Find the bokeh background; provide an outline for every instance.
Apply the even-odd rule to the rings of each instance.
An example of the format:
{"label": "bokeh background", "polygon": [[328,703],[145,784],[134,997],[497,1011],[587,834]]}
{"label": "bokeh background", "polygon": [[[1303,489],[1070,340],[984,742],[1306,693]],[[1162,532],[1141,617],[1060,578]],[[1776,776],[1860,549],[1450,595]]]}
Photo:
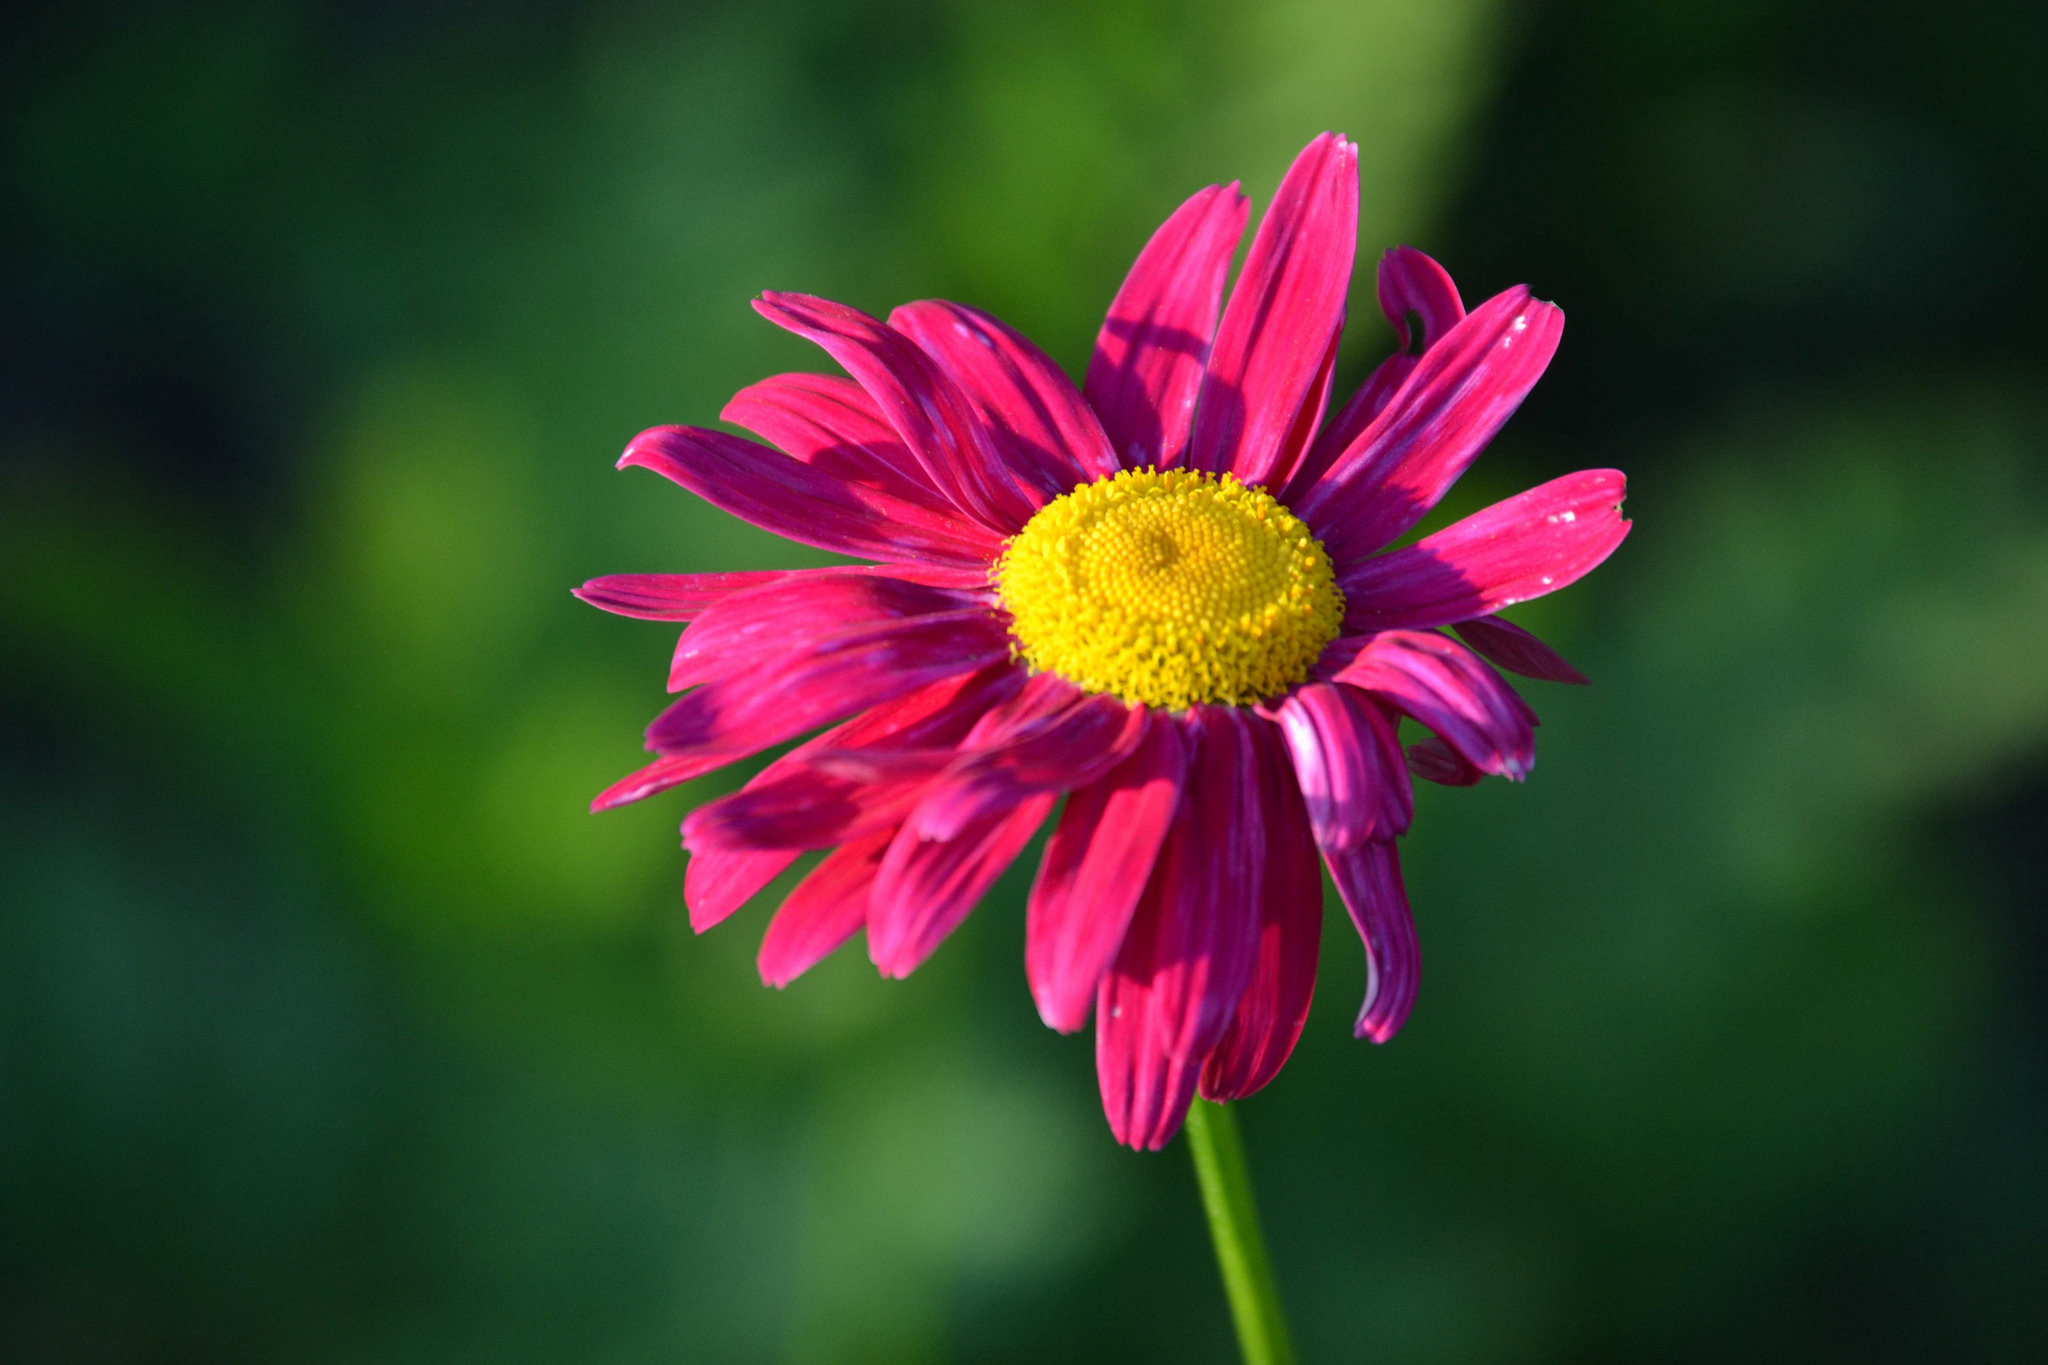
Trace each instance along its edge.
{"label": "bokeh background", "polygon": [[[1038,1025],[1020,972],[1022,874],[909,983],[879,982],[856,946],[781,994],[751,970],[763,905],[699,940],[684,921],[676,821],[727,778],[594,819],[587,798],[634,765],[660,690],[671,628],[600,616],[566,591],[595,573],[819,563],[611,460],[646,425],[710,420],[732,389],[775,370],[830,366],[747,309],[762,287],[817,291],[873,310],[936,294],[997,310],[1078,372],[1103,306],[1150,228],[1197,185],[1240,176],[1261,203],[1300,144],[1330,126],[1361,142],[1363,286],[1382,246],[1413,241],[1447,262],[1472,300],[1524,279],[1571,315],[1559,360],[1452,510],[1581,466],[1629,469],[1636,534],[1598,575],[1519,614],[1596,679],[1591,689],[1527,685],[1547,725],[1532,781],[1426,793],[1407,857],[1428,968],[1414,1021],[1385,1049],[1350,1039],[1363,969],[1341,911],[1331,921],[1317,1007],[1293,1064],[1242,1113],[1304,1359],[1437,1362],[2048,1359],[2048,935],[2042,922],[2048,804],[2048,25],[2038,4],[1214,0],[997,6],[968,0],[678,5],[591,3],[10,7],[0,39],[0,1245],[0,1357],[27,1362],[1231,1360],[1229,1329],[1183,1154],[1117,1150],[1096,1110],[1090,1043]],[[1392,342],[1362,292],[1339,376],[1355,383]]]}

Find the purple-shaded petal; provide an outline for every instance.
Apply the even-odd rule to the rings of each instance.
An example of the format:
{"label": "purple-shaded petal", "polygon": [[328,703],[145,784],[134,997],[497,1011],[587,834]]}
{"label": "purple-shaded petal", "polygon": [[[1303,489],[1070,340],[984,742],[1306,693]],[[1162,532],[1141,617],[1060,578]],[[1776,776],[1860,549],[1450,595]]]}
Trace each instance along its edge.
{"label": "purple-shaded petal", "polygon": [[781,989],[848,941],[865,923],[870,893],[882,857],[894,835],[894,829],[884,829],[833,850],[794,888],[772,919],[758,951],[757,966],[764,983]]}
{"label": "purple-shaded petal", "polygon": [[726,919],[790,865],[798,855],[797,851],[706,850],[692,849],[685,871],[685,899],[693,932],[702,933]]}
{"label": "purple-shaded petal", "polygon": [[812,653],[820,644],[850,630],[975,607],[972,596],[886,577],[828,570],[817,575],[789,578],[732,594],[704,611],[681,635],[673,656],[668,684],[671,691],[743,672],[752,672]]}
{"label": "purple-shaded petal", "polygon": [[1455,623],[1454,628],[1458,635],[1477,652],[1498,666],[1522,675],[1543,680],[1587,686],[1589,680],[1535,635],[1499,617],[1485,616]]}
{"label": "purple-shaded petal", "polygon": [[966,611],[849,631],[824,643],[809,657],[790,663],[773,678],[737,677],[711,682],[679,698],[648,727],[648,746],[657,752],[719,766],[946,677],[974,671],[1007,657],[1009,641],[1002,627],[985,611]]}
{"label": "purple-shaded petal", "polygon": [[1379,633],[1339,675],[1339,681],[1368,692],[1435,731],[1456,752],[1484,772],[1521,781],[1534,764],[1534,728],[1529,710],[1501,676],[1464,646],[1436,632],[1400,630]]}
{"label": "purple-shaded petal", "polygon": [[1249,733],[1250,720],[1233,708],[1203,706],[1178,722],[1188,727],[1192,761],[1182,804],[1112,965],[1099,986],[1096,1017],[1098,1074],[1107,1118],[1118,1141],[1135,1147],[1160,1148],[1180,1129],[1202,1063],[1225,1033],[1255,964],[1268,845],[1258,752]]}
{"label": "purple-shaded petal", "polygon": [[1033,482],[1046,498],[1060,496],[1081,483],[1113,474],[1120,468],[1096,417],[1066,373],[1029,340],[993,316],[971,307],[943,301],[924,301],[901,306],[890,315],[889,324],[921,346],[969,397],[1004,458],[1019,478]]}
{"label": "purple-shaded petal", "polygon": [[721,419],[754,432],[798,460],[853,483],[876,488],[913,503],[951,512],[952,504],[932,484],[865,390],[848,377],[792,373],[770,377],[740,390],[720,413]]}
{"label": "purple-shaded petal", "polygon": [[1028,901],[1026,937],[1026,974],[1043,1021],[1060,1032],[1073,1032],[1087,1022],[1100,980],[1117,951],[1177,809],[1188,763],[1180,727],[1167,717],[1147,717],[1144,735],[1136,750],[1105,777],[1071,794],[1046,848]]}
{"label": "purple-shaded petal", "polygon": [[1398,538],[1432,509],[1539,380],[1557,346],[1564,325],[1561,309],[1532,299],[1519,285],[1484,304],[1429,350],[1386,408],[1343,452],[1295,508],[1341,568]]}
{"label": "purple-shaded petal", "polygon": [[1107,312],[1085,380],[1084,394],[1101,423],[1118,463],[1127,468],[1166,464],[1181,453],[1191,426],[1230,261],[1248,218],[1248,202],[1234,182],[1199,190],[1166,220],[1141,252]]}
{"label": "purple-shaded petal", "polygon": [[[1441,264],[1414,247],[1403,245],[1388,250],[1381,259],[1376,280],[1380,309],[1394,328],[1401,351],[1419,357],[1461,323],[1467,314],[1454,281]],[[1419,337],[1411,330],[1410,313],[1421,328]]]}
{"label": "purple-shaded petal", "polygon": [[1364,944],[1367,963],[1366,994],[1354,1029],[1357,1035],[1384,1044],[1403,1026],[1413,1005],[1419,980],[1420,960],[1415,928],[1402,880],[1397,853],[1392,841],[1374,841],[1350,850],[1323,851],[1334,881]]}
{"label": "purple-shaded petal", "polygon": [[796,542],[861,558],[890,560],[908,557],[958,565],[987,565],[1001,550],[1001,536],[957,515],[846,480],[744,438],[698,427],[657,427],[640,434],[628,446],[618,465],[649,468],[744,521]]}
{"label": "purple-shaded petal", "polygon": [[1341,569],[1339,583],[1347,601],[1345,631],[1434,626],[1469,620],[1566,587],[1602,563],[1629,533],[1619,508],[1626,491],[1625,475],[1613,470],[1593,470],[1567,475],[1489,507],[1411,545]]}
{"label": "purple-shaded petal", "polygon": [[925,839],[942,840],[956,838],[967,825],[1041,792],[1063,793],[1094,783],[1133,752],[1145,732],[1146,712],[1110,695],[1085,696],[1056,715],[1030,722],[998,738],[983,739],[983,747],[964,754],[908,820],[908,826]]}
{"label": "purple-shaded petal", "polygon": [[768,320],[820,345],[865,388],[933,486],[985,526],[1007,535],[1019,530],[1037,506],[1006,470],[967,398],[916,344],[879,320],[844,305],[802,294],[767,292],[754,305]]}
{"label": "purple-shaded petal", "polygon": [[1204,1064],[1197,1089],[1206,1098],[1220,1102],[1239,1099],[1264,1087],[1280,1071],[1299,1038],[1312,1001],[1322,929],[1322,882],[1315,841],[1281,738],[1265,723],[1251,726],[1263,752],[1264,798],[1267,825],[1271,832],[1266,874],[1259,889],[1261,914],[1256,962],[1229,1027]]}
{"label": "purple-shaded petal", "polygon": [[1394,723],[1376,704],[1355,690],[1336,683],[1309,682],[1287,698],[1274,714],[1292,759],[1293,771],[1317,842],[1326,847],[1346,847],[1373,838],[1391,838],[1405,831],[1412,814],[1412,796]]}
{"label": "purple-shaded petal", "polygon": [[1414,775],[1443,786],[1460,787],[1476,785],[1485,775],[1433,734],[1408,747],[1408,767]]}
{"label": "purple-shaded petal", "polygon": [[1327,132],[1313,140],[1290,167],[1256,233],[1215,335],[1198,403],[1187,464],[1211,472],[1231,471],[1247,485],[1276,482],[1288,435],[1313,392],[1325,358],[1340,327],[1356,249],[1359,186],[1355,144]]}
{"label": "purple-shaded petal", "polygon": [[920,838],[909,825],[898,831],[882,861],[869,899],[869,955],[883,975],[902,979],[922,963],[961,922],[1022,849],[1050,813],[1058,795],[1047,793],[1028,797],[1009,810],[980,818],[951,840],[931,841]]}

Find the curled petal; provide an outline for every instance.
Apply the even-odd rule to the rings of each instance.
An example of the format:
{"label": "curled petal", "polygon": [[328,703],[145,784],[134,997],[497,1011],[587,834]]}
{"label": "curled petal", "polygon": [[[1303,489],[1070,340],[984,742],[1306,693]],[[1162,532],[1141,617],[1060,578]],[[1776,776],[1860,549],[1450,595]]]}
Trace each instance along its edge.
{"label": "curled petal", "polygon": [[1033,343],[993,316],[965,305],[929,300],[899,307],[888,321],[932,356],[971,400],[1013,473],[1034,483],[1045,498],[1056,497],[1083,483],[1115,473],[1119,467],[1100,424],[1071,379]]}
{"label": "curled petal", "polygon": [[1356,248],[1358,200],[1356,145],[1328,132],[1313,140],[1292,164],[1259,228],[1216,333],[1200,395],[1187,461],[1191,467],[1218,472],[1229,470],[1247,484],[1278,483],[1287,437],[1315,390],[1341,324]]}
{"label": "curled petal", "polygon": [[1341,567],[1398,538],[1434,507],[1541,377],[1562,335],[1563,313],[1552,305],[1531,299],[1526,288],[1518,287],[1495,297],[1462,321],[1424,356],[1387,406],[1341,454],[1295,508]]}
{"label": "curled petal", "polygon": [[1235,184],[1201,189],[1170,216],[1142,250],[1108,311],[1086,376],[1084,392],[1123,468],[1167,464],[1181,453],[1191,426],[1229,264],[1248,217],[1248,202]]}
{"label": "curled petal", "polygon": [[1585,685],[1589,680],[1538,638],[1524,629],[1498,617],[1484,616],[1456,623],[1453,628],[1468,645],[1497,666],[1522,675],[1548,681]]}
{"label": "curled petal", "polygon": [[1020,529],[1036,506],[1009,475],[967,398],[917,345],[879,320],[841,304],[801,294],[767,292],[755,304],[756,310],[773,322],[820,345],[856,379],[903,442],[931,484],[982,525],[1007,535]]}
{"label": "curled petal", "polygon": [[1381,1044],[1398,1033],[1411,1011],[1419,981],[1420,960],[1415,928],[1404,888],[1395,846],[1391,841],[1373,841],[1348,850],[1324,850],[1324,857],[1341,897],[1364,943],[1367,965],[1366,993],[1355,1027],[1356,1034]]}
{"label": "curled petal", "polygon": [[1346,631],[1435,626],[1470,620],[1566,587],[1602,563],[1628,534],[1629,524],[1619,513],[1627,482],[1618,470],[1595,470],[1566,475],[1487,508],[1413,544],[1342,569],[1339,582],[1347,600]]}
{"label": "curled petal", "polygon": [[1476,785],[1485,775],[1436,736],[1428,736],[1407,748],[1408,767],[1414,775],[1444,786],[1459,787]]}
{"label": "curled petal", "polygon": [[1395,330],[1401,350],[1419,357],[1456,327],[1467,316],[1460,295],[1449,273],[1437,261],[1415,248],[1403,244],[1384,253],[1377,273],[1378,297],[1382,311]]}
{"label": "curled petal", "polygon": [[1059,1032],[1072,1032],[1086,1023],[1101,977],[1117,951],[1177,809],[1188,765],[1180,727],[1167,718],[1148,719],[1137,750],[1101,779],[1072,793],[1050,838],[1030,894],[1026,932],[1026,972],[1042,1020]]}
{"label": "curled petal", "polygon": [[1339,681],[1369,692],[1438,733],[1453,750],[1482,771],[1520,781],[1534,766],[1534,717],[1503,678],[1464,646],[1436,632],[1391,631],[1377,635],[1338,676]]}
{"label": "curled petal", "polygon": [[950,511],[939,511],[842,478],[745,439],[704,428],[660,427],[639,434],[629,445],[618,466],[650,468],[729,513],[784,538],[826,550],[869,559],[917,558],[958,565],[985,566],[1001,551],[1001,536]]}
{"label": "curled petal", "polygon": [[843,845],[826,856],[790,893],[771,921],[758,952],[757,967],[764,983],[781,989],[843,945],[865,924],[870,893],[882,856],[896,832],[890,827]]}
{"label": "curled petal", "polygon": [[1276,714],[1316,841],[1324,847],[1346,847],[1373,838],[1388,839],[1406,831],[1412,812],[1412,797],[1394,723],[1379,706],[1362,694],[1338,683],[1310,682],[1283,701]]}

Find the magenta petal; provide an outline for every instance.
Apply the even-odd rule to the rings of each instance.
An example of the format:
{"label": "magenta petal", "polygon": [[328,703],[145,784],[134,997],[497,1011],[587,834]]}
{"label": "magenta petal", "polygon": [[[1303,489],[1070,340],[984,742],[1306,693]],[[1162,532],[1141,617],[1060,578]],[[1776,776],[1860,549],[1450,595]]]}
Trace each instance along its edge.
{"label": "magenta petal", "polygon": [[[1419,357],[1461,323],[1467,314],[1458,291],[1449,273],[1431,257],[1411,246],[1401,245],[1387,251],[1379,264],[1377,284],[1380,307],[1395,331],[1401,350]],[[1420,326],[1420,336],[1411,331],[1410,314]]]}
{"label": "magenta petal", "polygon": [[797,851],[693,850],[685,870],[685,899],[693,932],[702,933],[723,921],[797,859]]}
{"label": "magenta petal", "polygon": [[1311,682],[1283,701],[1275,714],[1292,760],[1293,770],[1316,841],[1324,847],[1348,847],[1372,838],[1389,839],[1405,831],[1412,813],[1412,796],[1395,727],[1385,713],[1364,695],[1337,683]]}
{"label": "magenta petal", "polygon": [[1005,469],[968,399],[917,345],[879,320],[841,304],[801,294],[767,292],[754,305],[768,320],[820,345],[857,380],[904,443],[930,483],[983,525],[1006,535],[1020,529],[1036,507]]}
{"label": "magenta petal", "polygon": [[1539,679],[1581,685],[1588,685],[1588,679],[1537,637],[1518,626],[1497,617],[1485,616],[1455,623],[1454,628],[1458,635],[1477,652],[1498,666],[1522,675]]}
{"label": "magenta petal", "polygon": [[1198,403],[1187,464],[1211,472],[1233,471],[1246,484],[1272,484],[1282,472],[1286,439],[1312,395],[1341,323],[1355,254],[1359,187],[1355,144],[1327,132],[1312,141],[1289,168],[1256,234],[1216,333]]}
{"label": "magenta petal", "polygon": [[1374,637],[1339,675],[1339,681],[1369,692],[1435,731],[1453,750],[1484,772],[1520,781],[1534,765],[1533,716],[1502,677],[1464,646],[1435,631],[1387,631]]}
{"label": "magenta petal", "polygon": [[1265,754],[1265,806],[1271,835],[1266,876],[1260,889],[1261,911],[1257,959],[1230,1026],[1203,1066],[1198,1087],[1201,1096],[1219,1102],[1234,1100],[1258,1091],[1271,1081],[1290,1056],[1305,1023],[1313,996],[1322,927],[1322,882],[1316,844],[1281,739],[1262,725],[1253,725]]}
{"label": "magenta petal", "polygon": [[852,483],[876,488],[907,501],[950,512],[953,506],[930,482],[869,395],[853,380],[839,376],[792,373],[772,377],[739,390],[720,413],[720,419],[751,430],[798,460]]}
{"label": "magenta petal", "polygon": [[1084,392],[1123,468],[1167,464],[1180,454],[1190,430],[1229,264],[1248,217],[1248,202],[1235,183],[1201,189],[1170,216],[1141,251],[1109,309],[1086,376]]}
{"label": "magenta petal", "polygon": [[616,808],[636,802],[691,780],[724,765],[729,759],[702,754],[663,757],[609,786],[591,801],[590,809],[594,813]]}
{"label": "magenta petal", "polygon": [[1042,1020],[1059,1032],[1072,1032],[1086,1023],[1100,979],[1117,951],[1177,809],[1188,763],[1179,726],[1168,718],[1148,718],[1138,749],[1103,778],[1072,793],[1050,838],[1030,895],[1026,931],[1026,971]]}
{"label": "magenta petal", "polygon": [[893,311],[888,323],[922,347],[969,397],[1011,470],[1035,484],[1045,498],[1061,496],[1077,485],[1116,473],[1119,466],[1097,419],[1070,378],[1033,343],[990,314],[962,305],[939,300],[908,304]]}
{"label": "magenta petal", "polygon": [[703,428],[657,427],[634,438],[618,465],[650,468],[729,513],[782,537],[826,550],[869,559],[920,558],[961,565],[986,565],[1001,551],[1001,536],[961,517],[848,481],[743,438]]}
{"label": "magenta petal", "polygon": [[1355,1027],[1356,1034],[1381,1044],[1398,1033],[1411,1011],[1419,981],[1420,961],[1415,928],[1403,884],[1396,850],[1392,841],[1375,841],[1353,849],[1324,852],[1326,864],[1364,944],[1367,963],[1366,993]]}
{"label": "magenta petal", "polygon": [[743,672],[751,672],[811,653],[823,642],[850,630],[974,607],[972,596],[877,575],[827,570],[816,575],[794,576],[730,595],[707,609],[681,635],[672,659],[668,685],[671,691]]}
{"label": "magenta petal", "polygon": [[1339,568],[1390,543],[1420,520],[1440,499],[1522,401],[1547,366],[1561,336],[1564,314],[1552,305],[1533,300],[1519,286],[1488,301],[1431,348],[1380,415],[1336,459],[1322,479],[1301,498],[1295,510],[1312,527]]}
{"label": "magenta petal", "polygon": [[850,939],[865,924],[870,892],[882,857],[896,831],[885,829],[835,849],[791,892],[768,925],[756,962],[763,982],[780,989],[824,959]]}
{"label": "magenta petal", "polygon": [[1603,562],[1628,534],[1629,524],[1619,513],[1627,482],[1618,470],[1593,470],[1564,476],[1487,508],[1413,544],[1341,569],[1339,583],[1347,600],[1346,631],[1435,626],[1469,620],[1566,587]]}
{"label": "magenta petal", "polygon": [[574,596],[605,611],[638,619],[687,622],[727,595],[781,580],[784,570],[700,574],[615,574],[592,579],[572,591]]}
{"label": "magenta petal", "polygon": [[982,817],[949,841],[930,841],[920,838],[909,825],[898,831],[882,861],[869,901],[869,955],[883,975],[901,979],[919,966],[960,923],[1031,838],[1058,800],[1055,793],[1029,796],[1008,811]]}
{"label": "magenta petal", "polygon": [[1443,786],[1460,787],[1475,785],[1486,775],[1435,736],[1429,736],[1408,747],[1408,767],[1414,775]]}
{"label": "magenta petal", "polygon": [[809,657],[788,663],[774,678],[738,677],[711,682],[679,698],[648,727],[648,747],[664,754],[722,765],[946,677],[973,671],[1007,657],[1009,637],[990,614],[977,610],[914,619],[847,632],[821,644]]}
{"label": "magenta petal", "polygon": [[1145,733],[1146,711],[1108,695],[1084,696],[1057,714],[1025,724],[1006,734],[981,741],[985,746],[963,755],[907,822],[922,838],[943,840],[956,837],[966,825],[1041,792],[1063,793],[1095,782],[1132,753]]}

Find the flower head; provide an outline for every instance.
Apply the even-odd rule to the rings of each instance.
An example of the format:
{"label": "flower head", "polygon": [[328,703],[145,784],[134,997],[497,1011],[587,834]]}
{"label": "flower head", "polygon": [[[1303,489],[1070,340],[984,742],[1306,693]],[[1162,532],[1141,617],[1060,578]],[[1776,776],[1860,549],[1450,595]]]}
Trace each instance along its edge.
{"label": "flower head", "polygon": [[[1111,306],[1081,389],[1025,338],[979,310],[934,300],[902,306],[884,322],[823,299],[770,292],[755,305],[766,318],[819,344],[851,377],[784,374],[743,389],[720,415],[780,449],[703,428],[661,427],[637,436],[619,463],[648,467],[757,527],[871,563],[840,569],[596,578],[578,595],[622,615],[686,622],[668,680],[681,695],[648,729],[654,762],[597,797],[596,809],[631,802],[826,726],[683,824],[692,925],[716,925],[807,851],[828,850],[774,914],[759,954],[763,980],[783,986],[861,931],[881,972],[904,977],[938,947],[1058,807],[1028,903],[1026,973],[1042,1018],[1063,1032],[1095,1020],[1100,1090],[1117,1140],[1157,1149],[1178,1131],[1193,1094],[1236,1099],[1270,1082],[1297,1041],[1313,991],[1321,924],[1320,855],[1364,941],[1369,981],[1356,1032],[1385,1042],[1408,1017],[1420,965],[1394,844],[1411,820],[1410,774],[1454,786],[1530,770],[1535,717],[1494,666],[1540,679],[1585,681],[1542,643],[1494,613],[1577,580],[1624,539],[1622,474],[1600,469],[1553,480],[1398,549],[1388,549],[1433,508],[1540,377],[1561,337],[1562,312],[1516,287],[1467,314],[1447,273],[1421,252],[1397,247],[1379,265],[1379,301],[1402,347],[1325,421],[1357,231],[1356,147],[1328,133],[1311,142],[1284,179],[1224,307],[1225,274],[1248,214],[1236,185],[1202,189],[1147,243]],[[1403,752],[1396,726],[1404,715],[1433,733]]]}

